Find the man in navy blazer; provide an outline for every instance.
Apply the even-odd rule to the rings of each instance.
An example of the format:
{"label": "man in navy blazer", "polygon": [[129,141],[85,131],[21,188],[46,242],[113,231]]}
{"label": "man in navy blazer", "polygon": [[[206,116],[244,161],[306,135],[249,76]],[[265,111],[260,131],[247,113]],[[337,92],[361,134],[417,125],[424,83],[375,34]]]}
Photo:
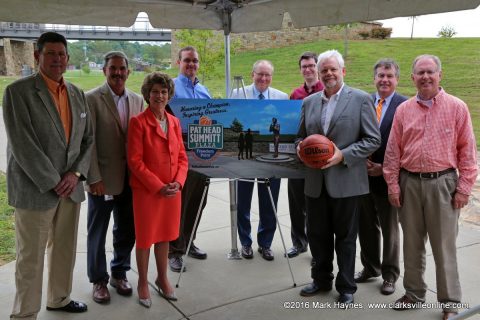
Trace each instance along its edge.
{"label": "man in navy blazer", "polygon": [[332,289],[334,249],[337,256],[338,273],[336,277],[335,286],[340,295],[337,300],[339,307],[344,308],[354,302],[353,295],[357,288],[354,279],[356,243],[358,228],[359,209],[361,197],[369,192],[366,160],[380,145],[380,134],[371,96],[360,90],[349,87],[342,81],[345,74],[344,60],[337,50],[329,50],[318,56],[318,68],[320,77],[325,89],[304,99],[302,109],[298,134],[299,138],[297,151],[301,148],[302,140],[311,134],[321,134],[333,141],[335,153],[321,169],[306,168],[305,187],[307,222],[307,234],[312,255],[316,262],[311,271],[313,282],[302,289],[300,295],[310,296]]}
{"label": "man in navy blazer", "polygon": [[[367,169],[369,177],[370,193],[362,199],[362,207],[359,224],[359,236],[361,251],[361,259],[364,269],[355,275],[355,282],[360,283],[365,282],[371,278],[382,275],[384,281],[381,287],[381,293],[387,295],[394,293],[395,289],[395,283],[399,276],[399,255],[400,245],[397,209],[391,206],[388,200],[388,190],[382,171],[385,151],[389,136],[395,112],[398,106],[408,98],[395,93],[399,78],[399,66],[393,59],[381,59],[374,65],[374,83],[378,91],[371,96],[375,102],[377,117],[379,124],[382,142],[380,147],[367,161]],[[380,248],[382,234],[383,236],[383,258],[381,261]]]}

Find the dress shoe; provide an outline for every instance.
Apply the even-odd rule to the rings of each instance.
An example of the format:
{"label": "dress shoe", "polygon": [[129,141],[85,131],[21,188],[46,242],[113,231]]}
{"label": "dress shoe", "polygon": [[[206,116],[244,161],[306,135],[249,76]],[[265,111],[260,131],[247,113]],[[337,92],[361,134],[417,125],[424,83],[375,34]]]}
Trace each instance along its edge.
{"label": "dress shoe", "polygon": [[128,296],[132,294],[132,287],[131,285],[126,278],[122,279],[117,279],[111,276],[110,281],[110,285],[116,289],[117,293],[124,296]]}
{"label": "dress shoe", "polygon": [[139,304],[146,308],[150,308],[152,304],[152,302],[150,298],[144,299],[139,298],[139,301],[138,299]]}
{"label": "dress shoe", "polygon": [[259,246],[258,251],[262,256],[262,258],[268,261],[270,261],[274,260],[274,256],[273,252],[270,248],[260,247]]}
{"label": "dress shoe", "polygon": [[160,284],[158,280],[156,280],[155,283],[157,287],[157,289],[160,295],[161,296],[167,300],[176,301],[178,300],[177,296],[176,296],[175,292],[174,292],[167,294],[161,289]]}
{"label": "dress shoe", "polygon": [[296,257],[297,256],[302,253],[306,252],[308,250],[305,248],[299,248],[294,246],[287,251],[286,255],[290,258]]}
{"label": "dress shoe", "polygon": [[109,291],[107,287],[107,281],[102,281],[93,284],[93,291],[92,296],[94,301],[101,304],[106,303],[110,301],[110,296]]}
{"label": "dress shoe", "polygon": [[394,293],[395,291],[395,283],[384,280],[382,285],[381,288],[381,293],[385,295],[389,295]]}
{"label": "dress shoe", "polygon": [[337,300],[338,306],[339,308],[343,309],[347,309],[349,304],[353,304],[354,302],[354,298],[353,294],[345,293],[341,293]]}
{"label": "dress shoe", "polygon": [[458,312],[443,311],[443,318],[441,319],[446,320],[447,320],[454,316],[458,315]]}
{"label": "dress shoe", "polygon": [[47,307],[45,308],[49,311],[61,311],[71,313],[81,313],[87,311],[87,305],[84,303],[72,300],[68,303],[68,304],[62,307],[58,308]]}
{"label": "dress shoe", "polygon": [[246,259],[252,259],[253,257],[253,251],[251,246],[242,246],[241,253],[242,257]]}
{"label": "dress shoe", "polygon": [[207,259],[207,253],[203,251],[194,245],[194,243],[192,242],[188,255],[189,256],[193,258],[202,260]]}
{"label": "dress shoe", "polygon": [[175,292],[170,293],[168,294],[163,292],[163,290],[159,288],[159,292],[160,296],[161,296],[167,300],[175,301],[179,300],[178,299],[176,295]]}
{"label": "dress shoe", "polygon": [[331,290],[332,289],[331,285],[329,286],[320,286],[318,285],[314,282],[311,283],[301,289],[300,294],[302,296],[303,296],[307,297],[316,295],[322,292],[327,292]]}
{"label": "dress shoe", "polygon": [[371,278],[376,277],[379,275],[374,275],[363,269],[362,271],[355,273],[354,280],[357,283],[363,283],[369,280]]}
{"label": "dress shoe", "polygon": [[399,311],[407,310],[412,309],[418,308],[419,306],[418,304],[422,302],[418,302],[411,299],[406,295],[403,296],[395,301],[394,304],[393,309]]}
{"label": "dress shoe", "polygon": [[[170,258],[169,259],[169,266],[171,271],[176,272],[180,272],[182,267],[183,262],[183,258],[181,257],[174,256]],[[183,270],[184,273],[186,271],[186,267],[184,265]]]}

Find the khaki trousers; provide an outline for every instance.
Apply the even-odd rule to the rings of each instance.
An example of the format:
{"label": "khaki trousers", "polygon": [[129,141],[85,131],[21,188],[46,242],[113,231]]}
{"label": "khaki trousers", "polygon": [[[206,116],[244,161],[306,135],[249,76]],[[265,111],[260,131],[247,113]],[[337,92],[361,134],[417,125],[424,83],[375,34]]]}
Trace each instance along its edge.
{"label": "khaki trousers", "polygon": [[403,231],[404,241],[404,265],[405,269],[404,284],[406,295],[414,301],[425,301],[427,285],[424,280],[424,275],[426,263],[425,245],[428,237],[429,238],[435,262],[436,272],[437,298],[439,302],[461,302],[461,291],[457,264],[456,247],[456,240],[458,232],[458,221],[460,210],[452,207],[452,197],[456,188],[458,178],[456,172],[446,174],[436,179],[421,179],[402,170],[400,176],[400,181],[402,200],[402,206],[398,212]]}
{"label": "khaki trousers", "polygon": [[48,263],[48,275],[47,306],[55,308],[62,307],[71,302],[70,295],[72,288],[72,279],[75,260],[80,204],[68,199],[61,198],[57,206],[44,211],[19,209],[15,209],[16,239],[16,269],[15,274],[16,292],[11,319],[36,319],[41,306],[43,272],[45,249],[47,247]]}

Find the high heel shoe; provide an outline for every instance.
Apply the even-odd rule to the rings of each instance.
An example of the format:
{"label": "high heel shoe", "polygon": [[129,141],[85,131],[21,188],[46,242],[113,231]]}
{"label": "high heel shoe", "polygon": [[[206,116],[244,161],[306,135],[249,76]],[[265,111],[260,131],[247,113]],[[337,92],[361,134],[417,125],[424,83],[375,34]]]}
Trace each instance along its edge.
{"label": "high heel shoe", "polygon": [[155,283],[157,286],[158,291],[160,296],[161,296],[167,300],[173,301],[177,301],[178,299],[175,293],[175,292],[170,293],[168,294],[163,292],[163,291],[160,287],[160,285],[158,281],[155,281]]}
{"label": "high heel shoe", "polygon": [[139,301],[139,304],[146,308],[150,308],[152,304],[152,300],[150,298],[144,299],[139,298],[138,303]]}

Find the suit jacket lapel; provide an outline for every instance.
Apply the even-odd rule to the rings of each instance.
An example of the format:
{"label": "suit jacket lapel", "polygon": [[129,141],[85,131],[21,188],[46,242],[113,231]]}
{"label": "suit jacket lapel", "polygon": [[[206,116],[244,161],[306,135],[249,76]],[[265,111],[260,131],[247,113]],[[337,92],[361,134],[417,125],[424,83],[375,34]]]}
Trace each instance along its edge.
{"label": "suit jacket lapel", "polygon": [[105,83],[101,90],[102,94],[102,98],[104,101],[107,108],[111,113],[121,130],[122,131],[123,131],[119,114],[107,83]]}
{"label": "suit jacket lapel", "polygon": [[[253,84],[249,86],[246,89],[246,98],[249,99],[258,99],[258,97],[255,97],[253,86],[254,86]],[[243,95],[243,90],[242,93]]]}
{"label": "suit jacket lapel", "polygon": [[344,86],[341,92],[334,110],[331,118],[329,127],[326,133],[326,137],[330,133],[336,122],[345,109],[351,97],[352,91],[347,85],[344,85]]}
{"label": "suit jacket lapel", "polygon": [[312,104],[312,109],[311,111],[312,115],[312,119],[315,119],[315,123],[317,127],[317,131],[321,133],[319,134],[325,135],[321,122],[321,117],[323,105],[323,101],[322,96],[321,94],[318,94]]}
{"label": "suit jacket lapel", "polygon": [[79,97],[76,97],[70,83],[65,82],[67,90],[67,94],[69,102],[69,105],[71,113],[71,120],[72,124],[71,125],[70,142],[72,141],[73,137],[75,137],[77,133],[76,130],[78,130],[78,126],[74,124],[79,123],[79,118],[82,116],[78,113],[82,113],[84,112],[81,108],[77,108],[78,102]]}
{"label": "suit jacket lapel", "polygon": [[42,76],[39,72],[36,77],[36,83],[37,93],[42,101],[46,110],[48,113],[57,130],[59,135],[61,138],[65,146],[67,145],[66,141],[65,132],[63,128],[63,125],[61,121],[60,116],[46,84],[42,78]]}
{"label": "suit jacket lapel", "polygon": [[395,93],[391,100],[387,110],[382,121],[380,128],[380,130],[383,136],[385,130],[387,130],[387,128],[391,126],[395,112],[396,108],[398,105],[398,97],[396,93]]}

